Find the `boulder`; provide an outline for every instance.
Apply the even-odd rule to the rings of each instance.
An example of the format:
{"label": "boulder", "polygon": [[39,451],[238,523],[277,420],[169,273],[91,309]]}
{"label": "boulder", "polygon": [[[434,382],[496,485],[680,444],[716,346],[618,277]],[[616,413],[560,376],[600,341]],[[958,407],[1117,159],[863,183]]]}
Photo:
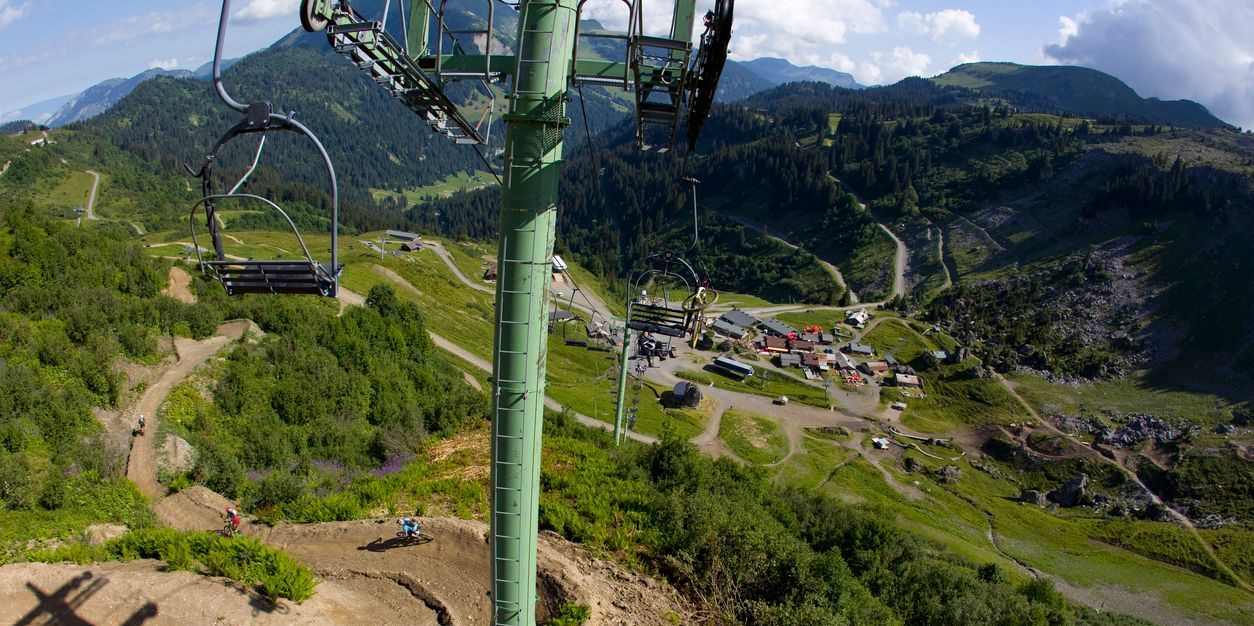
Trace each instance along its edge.
{"label": "boulder", "polygon": [[87,527],[84,532],[84,539],[88,545],[100,545],[125,534],[130,531],[126,525],[103,523],[101,524],[94,524]]}
{"label": "boulder", "polygon": [[1047,494],[1050,500],[1064,507],[1073,507],[1082,505],[1087,503],[1089,499],[1087,488],[1089,478],[1087,474],[1082,473]]}
{"label": "boulder", "polygon": [[1033,489],[1024,489],[1021,493],[1019,497],[1020,502],[1028,503],[1043,507],[1048,506],[1048,500],[1045,493],[1041,491]]}
{"label": "boulder", "polygon": [[954,465],[947,465],[939,470],[939,480],[943,483],[953,483],[960,479],[961,475],[961,471],[960,468]]}
{"label": "boulder", "polygon": [[192,445],[177,435],[170,434],[166,437],[158,459],[158,470],[167,474],[180,474],[190,471],[194,465],[195,459],[195,451]]}

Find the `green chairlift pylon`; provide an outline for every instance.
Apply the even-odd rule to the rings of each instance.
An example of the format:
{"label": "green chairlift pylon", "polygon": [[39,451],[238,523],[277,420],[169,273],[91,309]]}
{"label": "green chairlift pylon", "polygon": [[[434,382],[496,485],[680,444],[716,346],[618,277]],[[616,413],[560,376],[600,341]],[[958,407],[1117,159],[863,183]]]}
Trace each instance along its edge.
{"label": "green chairlift pylon", "polygon": [[[622,0],[627,7],[629,31],[615,35],[627,43],[627,56],[621,61],[577,58],[578,25],[585,0],[525,0],[508,4],[519,12],[515,54],[493,52],[493,0],[488,0],[488,22],[482,30],[456,32],[445,27],[446,0],[397,0],[401,37],[387,27],[389,0],[380,19],[372,20],[357,12],[347,0],[302,0],[301,23],[310,32],[325,32],[331,45],[423,119],[437,132],[461,144],[490,148],[491,109],[477,124],[468,120],[446,94],[445,85],[452,80],[475,80],[492,94],[491,84],[511,77],[504,149],[493,370],[493,413],[490,516],[492,626],[534,626],[536,602],[536,554],[542,421],[544,405],[548,301],[557,212],[563,131],[571,122],[565,110],[570,87],[585,84],[624,88],[636,94],[637,141],[643,149],[652,138],[651,127],[661,126],[659,150],[670,149],[681,115],[687,118],[690,143],[707,116],[727,49],[727,38],[710,38],[711,32],[731,34],[732,0],[717,0],[716,10],[706,15],[705,46],[693,60],[691,43],[696,0],[676,0],[669,36],[648,36],[644,31],[642,0]],[[484,42],[483,48],[463,40],[467,34]]]}

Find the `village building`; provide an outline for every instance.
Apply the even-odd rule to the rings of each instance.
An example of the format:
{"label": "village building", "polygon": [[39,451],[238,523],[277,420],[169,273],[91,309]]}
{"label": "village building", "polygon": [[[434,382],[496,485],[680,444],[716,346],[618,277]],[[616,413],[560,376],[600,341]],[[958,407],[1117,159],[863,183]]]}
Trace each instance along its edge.
{"label": "village building", "polygon": [[745,328],[728,322],[722,318],[718,318],[711,325],[712,330],[717,334],[726,337],[737,340],[742,339],[748,332]]}
{"label": "village building", "polygon": [[387,230],[386,233],[387,237],[404,242],[413,241],[417,241],[421,239],[420,235],[415,233],[397,230]]}
{"label": "village building", "polygon": [[802,333],[798,338],[802,340],[814,344],[820,343],[821,335],[817,333]]}
{"label": "village building", "polygon": [[749,314],[737,309],[723,313],[719,318],[730,324],[744,328],[752,328],[760,323],[758,319]]}
{"label": "village building", "polygon": [[824,371],[829,369],[825,359],[823,359],[820,355],[813,353],[808,353],[801,355],[801,363],[803,367]]}
{"label": "village building", "polygon": [[762,344],[763,351],[772,352],[785,353],[789,351],[787,338],[768,336],[763,339]]}
{"label": "village building", "polygon": [[852,359],[848,355],[838,352],[834,354],[834,356],[836,365],[839,369],[847,371],[856,370],[856,365]]}
{"label": "village building", "polygon": [[819,342],[825,345],[830,345],[835,343],[836,339],[834,335],[830,333],[821,333],[819,338]]}
{"label": "village building", "polygon": [[576,315],[572,312],[560,309],[555,309],[550,312],[550,322],[565,322],[576,318]]}
{"label": "village building", "polygon": [[760,324],[766,332],[774,336],[783,337],[796,336],[797,330],[789,325],[774,319],[767,319],[760,322]]}
{"label": "village building", "polygon": [[849,353],[867,357],[874,356],[875,352],[871,346],[856,342],[852,342],[846,346],[845,345],[844,351]]}
{"label": "village building", "polygon": [[401,243],[400,248],[401,252],[416,252],[422,250],[423,246],[422,242],[417,240],[407,241]]}
{"label": "village building", "polygon": [[861,369],[869,375],[881,376],[886,374],[891,370],[885,361],[870,361],[862,364]]}
{"label": "village building", "polygon": [[483,280],[488,281],[495,281],[497,278],[497,267],[496,263],[489,263],[485,268],[483,276]]}
{"label": "village building", "polygon": [[785,353],[780,355],[780,367],[800,367],[802,362],[802,357],[800,354],[792,353]]}
{"label": "village building", "polygon": [[896,370],[899,365],[899,363],[896,358],[892,353],[887,353],[883,355],[882,360],[886,362],[891,369]]}
{"label": "village building", "polygon": [[898,373],[895,377],[895,382],[897,386],[901,387],[922,388],[922,382],[918,376]]}
{"label": "village building", "polygon": [[865,308],[849,311],[845,319],[846,323],[857,328],[863,328],[870,319],[870,315]]}
{"label": "village building", "polygon": [[798,339],[788,341],[789,348],[793,351],[806,353],[814,350],[815,344],[809,341]]}

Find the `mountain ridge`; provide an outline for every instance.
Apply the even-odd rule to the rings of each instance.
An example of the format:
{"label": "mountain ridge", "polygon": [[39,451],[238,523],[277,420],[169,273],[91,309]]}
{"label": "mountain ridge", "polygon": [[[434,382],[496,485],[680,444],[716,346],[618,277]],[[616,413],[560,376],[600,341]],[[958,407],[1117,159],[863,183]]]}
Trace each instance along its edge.
{"label": "mountain ridge", "polygon": [[741,63],[744,67],[775,86],[790,82],[822,82],[835,86],[850,89],[861,89],[866,87],[857,82],[852,75],[829,68],[811,65],[807,66],[798,66],[785,59],[772,57],[762,57]]}
{"label": "mountain ridge", "polygon": [[963,88],[982,95],[1003,98],[1017,105],[1030,105],[1045,112],[1052,106],[1057,111],[1083,115],[1120,118],[1151,123],[1200,128],[1231,128],[1202,105],[1192,100],[1162,100],[1155,98],[1143,98],[1119,78],[1095,69],[1078,66],[1035,66],[1006,62],[979,62],[960,65],[927,80],[939,86]]}

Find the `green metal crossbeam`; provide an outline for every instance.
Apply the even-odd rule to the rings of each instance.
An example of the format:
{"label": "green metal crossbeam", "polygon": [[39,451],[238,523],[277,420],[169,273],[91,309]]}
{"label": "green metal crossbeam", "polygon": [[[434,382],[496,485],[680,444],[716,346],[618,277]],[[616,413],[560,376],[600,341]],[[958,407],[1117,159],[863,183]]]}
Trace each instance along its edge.
{"label": "green metal crossbeam", "polygon": [[[444,71],[481,73],[487,70],[489,60],[493,72],[508,76],[514,73],[516,59],[515,55],[498,55],[457,54],[453,55],[442,55],[438,60],[440,65]],[[624,81],[628,78],[629,66],[622,62],[591,59],[578,59],[574,65],[574,74],[580,78],[591,77]],[[425,71],[434,71],[437,64],[437,58],[433,56],[425,56],[417,59],[418,66]],[[642,68],[642,75],[652,76],[655,68]],[[671,76],[678,75],[677,71],[668,71]]]}

